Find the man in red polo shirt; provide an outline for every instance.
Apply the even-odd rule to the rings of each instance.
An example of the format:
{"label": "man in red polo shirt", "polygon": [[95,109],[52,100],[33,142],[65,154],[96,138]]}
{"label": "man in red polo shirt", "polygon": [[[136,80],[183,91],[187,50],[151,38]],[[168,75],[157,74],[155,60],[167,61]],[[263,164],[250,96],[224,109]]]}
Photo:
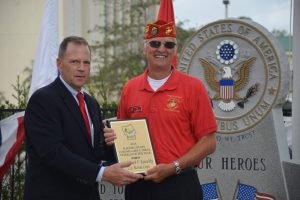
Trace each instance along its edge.
{"label": "man in red polo shirt", "polygon": [[[143,199],[160,200],[198,200],[203,198],[197,173],[194,167],[199,164],[201,160],[215,151],[216,144],[215,133],[217,129],[217,125],[205,87],[199,79],[177,71],[172,65],[172,60],[176,52],[176,34],[174,22],[168,23],[161,21],[157,21],[152,24],[147,24],[145,32],[144,49],[144,53],[147,60],[148,66],[144,73],[127,82],[123,89],[117,116],[120,119],[137,118],[146,118],[148,122],[157,164],[156,166],[148,170],[143,180],[138,181],[125,187],[125,200],[139,200]],[[113,130],[106,128],[105,130],[106,142],[110,145],[115,137]]]}

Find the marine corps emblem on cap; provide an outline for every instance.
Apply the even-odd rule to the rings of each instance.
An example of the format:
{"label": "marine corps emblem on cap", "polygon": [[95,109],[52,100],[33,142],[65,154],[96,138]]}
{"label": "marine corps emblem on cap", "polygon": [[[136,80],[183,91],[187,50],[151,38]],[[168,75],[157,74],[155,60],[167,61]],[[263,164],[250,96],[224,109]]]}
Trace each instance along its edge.
{"label": "marine corps emblem on cap", "polygon": [[145,39],[148,39],[156,37],[176,37],[176,33],[175,26],[174,22],[168,22],[168,23],[164,21],[160,20],[159,20],[151,24],[151,23],[146,25],[145,32]]}
{"label": "marine corps emblem on cap", "polygon": [[168,35],[172,34],[173,28],[172,30],[172,26],[168,26],[166,29],[165,34]]}
{"label": "marine corps emblem on cap", "polygon": [[151,33],[153,36],[157,35],[158,31],[159,30],[155,27],[152,27],[151,32]]}

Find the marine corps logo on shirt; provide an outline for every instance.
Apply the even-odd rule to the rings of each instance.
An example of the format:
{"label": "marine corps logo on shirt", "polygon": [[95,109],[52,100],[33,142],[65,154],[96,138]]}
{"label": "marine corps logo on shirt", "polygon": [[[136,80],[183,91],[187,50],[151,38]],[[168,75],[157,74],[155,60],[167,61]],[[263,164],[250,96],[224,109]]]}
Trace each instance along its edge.
{"label": "marine corps logo on shirt", "polygon": [[179,111],[178,107],[182,97],[176,96],[168,95],[167,104],[165,110],[168,111],[179,112]]}
{"label": "marine corps logo on shirt", "polygon": [[258,123],[269,113],[273,106],[282,101],[285,97],[286,92],[284,87],[280,86],[286,84],[283,80],[289,80],[287,69],[288,62],[283,50],[274,37],[264,28],[255,22],[230,19],[232,20],[220,20],[209,24],[203,27],[185,44],[177,66],[178,70],[192,75],[201,79],[207,90],[212,101],[214,111],[218,125],[218,132],[223,134],[240,133],[254,126]]}

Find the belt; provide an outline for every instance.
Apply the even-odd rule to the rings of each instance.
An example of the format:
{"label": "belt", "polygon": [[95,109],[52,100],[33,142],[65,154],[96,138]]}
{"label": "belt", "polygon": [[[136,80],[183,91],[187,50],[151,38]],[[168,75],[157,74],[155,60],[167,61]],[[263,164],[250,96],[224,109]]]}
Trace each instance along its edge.
{"label": "belt", "polygon": [[192,171],[196,171],[197,170],[193,167],[187,167],[189,168],[182,169],[180,174],[179,175],[184,173]]}

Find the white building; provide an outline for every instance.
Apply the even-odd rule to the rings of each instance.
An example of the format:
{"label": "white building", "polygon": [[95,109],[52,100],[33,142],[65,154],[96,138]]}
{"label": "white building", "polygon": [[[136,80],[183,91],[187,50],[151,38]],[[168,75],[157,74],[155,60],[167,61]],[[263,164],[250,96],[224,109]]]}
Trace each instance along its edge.
{"label": "white building", "polygon": [[[12,104],[17,102],[12,96],[15,92],[12,86],[16,84],[17,76],[20,76],[21,82],[27,75],[22,72],[26,67],[31,68],[37,45],[40,27],[47,0],[0,0],[0,58],[1,62],[0,71],[0,91]],[[97,25],[102,26],[113,23],[117,21],[124,23],[130,23],[126,14],[131,5],[138,4],[147,4],[152,3],[156,5],[149,7],[143,15],[146,22],[155,21],[159,7],[159,0],[71,0],[59,0],[59,31],[60,39],[70,35],[77,35],[86,38],[91,44],[95,41],[101,41],[105,36],[97,32],[87,33]]]}

